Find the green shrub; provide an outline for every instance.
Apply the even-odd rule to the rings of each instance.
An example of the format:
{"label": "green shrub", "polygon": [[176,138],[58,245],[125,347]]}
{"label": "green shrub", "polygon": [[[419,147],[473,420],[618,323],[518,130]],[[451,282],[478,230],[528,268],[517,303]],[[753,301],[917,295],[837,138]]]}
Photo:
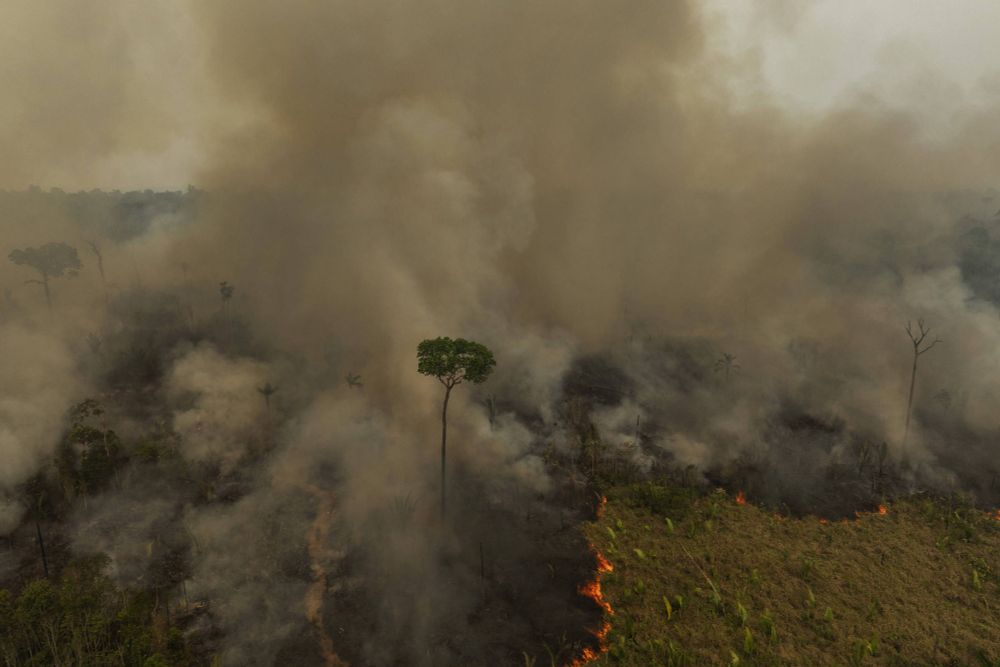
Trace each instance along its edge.
{"label": "green shrub", "polygon": [[644,508],[656,514],[663,516],[668,516],[681,520],[687,516],[690,511],[693,494],[690,490],[676,487],[659,485],[652,482],[630,485],[624,492],[625,501],[632,507]]}

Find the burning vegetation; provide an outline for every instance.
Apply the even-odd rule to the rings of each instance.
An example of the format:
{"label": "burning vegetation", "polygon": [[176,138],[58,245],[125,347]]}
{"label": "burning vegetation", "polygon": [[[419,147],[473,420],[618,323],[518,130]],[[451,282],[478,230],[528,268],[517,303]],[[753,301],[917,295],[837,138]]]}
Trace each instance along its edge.
{"label": "burning vegetation", "polygon": [[[768,664],[777,659],[783,664],[849,665],[918,663],[949,664],[993,664],[1000,656],[1000,623],[989,611],[1000,591],[998,551],[1000,535],[994,512],[984,513],[960,498],[915,498],[880,507],[851,521],[817,522],[812,517],[782,518],[756,506],[727,503],[720,492],[691,497],[671,493],[672,503],[649,503],[650,493],[635,487],[612,492],[606,515],[587,530],[597,549],[615,555],[615,573],[602,579],[602,594],[616,610],[605,636],[607,654],[589,656],[593,664],[635,665]],[[955,631],[944,638],[934,631],[945,622]]]}
{"label": "burning vegetation", "polygon": [[[599,626],[591,630],[596,642],[596,647],[584,647],[581,655],[571,663],[573,667],[580,667],[595,659],[599,655],[607,650],[607,636],[611,626],[609,617],[614,615],[614,610],[602,593],[601,581],[606,574],[614,571],[613,565],[595,548],[591,546],[595,564],[595,570],[592,579],[585,582],[578,589],[579,594],[591,600],[604,611]],[[607,500],[603,495],[600,501],[598,518],[599,520]]]}
{"label": "burning vegetation", "polygon": [[[691,0],[632,0],[628,12],[608,2],[408,0],[276,3],[258,0],[164,3],[5,0],[0,4],[5,106],[0,136],[0,654],[4,664],[169,667],[502,667],[525,664],[724,664],[794,658],[793,664],[940,661],[997,661],[995,549],[1000,489],[996,437],[1000,336],[1000,166],[995,77],[983,75],[983,103],[968,103],[950,79],[923,86],[909,110],[896,68],[836,99],[836,108],[806,113],[772,97],[761,36],[791,33],[808,8],[786,15],[788,2],[755,3],[742,19]],[[728,19],[753,25],[749,56],[730,50]],[[194,187],[168,192],[93,189],[122,179],[155,181],[128,187]],[[907,56],[879,59],[924,71]]]}
{"label": "burning vegetation", "polygon": [[[614,610],[602,593],[601,582],[605,575],[614,571],[613,565],[591,543],[590,548],[594,558],[595,569],[592,578],[579,586],[578,593],[596,603],[603,612],[599,626],[590,630],[596,641],[596,647],[584,647],[581,655],[571,663],[572,667],[581,667],[594,660],[602,653],[607,651],[607,638],[611,625],[609,617],[614,615]],[[607,501],[606,496],[601,495],[598,500],[597,506],[595,510],[595,516],[598,521],[603,517]]]}

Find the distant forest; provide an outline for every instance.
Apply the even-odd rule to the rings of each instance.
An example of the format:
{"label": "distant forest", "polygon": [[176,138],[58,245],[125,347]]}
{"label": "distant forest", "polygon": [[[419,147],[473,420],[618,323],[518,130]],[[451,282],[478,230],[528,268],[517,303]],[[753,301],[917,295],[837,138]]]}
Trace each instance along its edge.
{"label": "distant forest", "polygon": [[57,188],[46,190],[34,186],[26,190],[16,191],[0,190],[0,219],[5,225],[50,222],[54,219],[64,219],[78,223],[84,232],[119,243],[126,242],[147,232],[155,220],[162,219],[185,224],[193,219],[204,192],[190,185],[185,191],[155,191],[148,189],[142,191],[96,190],[69,193]]}

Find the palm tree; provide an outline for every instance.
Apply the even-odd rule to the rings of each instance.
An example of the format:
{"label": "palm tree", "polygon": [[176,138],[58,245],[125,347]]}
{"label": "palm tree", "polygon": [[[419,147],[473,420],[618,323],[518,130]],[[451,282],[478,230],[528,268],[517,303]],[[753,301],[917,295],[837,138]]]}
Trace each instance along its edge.
{"label": "palm tree", "polygon": [[270,399],[278,390],[278,388],[267,381],[262,387],[258,387],[257,390],[263,397],[265,402],[266,415],[270,424]]}
{"label": "palm tree", "polygon": [[740,370],[740,365],[735,360],[735,355],[728,353],[723,353],[721,357],[717,359],[714,365],[715,372],[723,371],[727,382],[729,381],[731,373]]}

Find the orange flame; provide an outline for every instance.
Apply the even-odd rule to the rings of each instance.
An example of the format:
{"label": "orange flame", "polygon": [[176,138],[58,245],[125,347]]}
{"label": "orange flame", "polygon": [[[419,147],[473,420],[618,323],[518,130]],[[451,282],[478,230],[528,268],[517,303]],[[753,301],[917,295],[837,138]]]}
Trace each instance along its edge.
{"label": "orange flame", "polygon": [[599,574],[602,573],[612,572],[614,569],[613,565],[598,552],[595,551],[595,554],[597,566],[597,571]]}
{"label": "orange flame", "polygon": [[878,508],[878,514],[881,515],[886,515],[888,514],[888,510],[886,506],[880,504]]}
{"label": "orange flame", "polygon": [[[609,602],[604,599],[601,587],[601,576],[614,570],[613,566],[601,553],[591,546],[592,551],[595,557],[595,573],[593,579],[581,585],[578,590],[579,594],[592,600],[600,606],[608,617],[614,615],[614,611]],[[598,639],[598,650],[588,647],[584,648],[580,656],[571,663],[569,667],[582,667],[596,658],[607,650],[606,639],[611,627],[609,622],[605,617],[599,629],[591,629],[590,632]],[[603,509],[606,499],[602,498],[598,510]]]}
{"label": "orange flame", "polygon": [[600,581],[596,579],[593,581],[587,582],[580,586],[578,590],[579,594],[589,598],[595,602],[604,609],[604,611],[610,615],[614,614],[612,607],[603,597]]}
{"label": "orange flame", "polygon": [[583,667],[588,663],[598,658],[600,654],[607,650],[606,643],[606,638],[610,630],[610,623],[604,621],[601,628],[597,630],[592,630],[592,632],[599,641],[599,650],[595,650],[589,647],[585,647],[582,652],[580,657],[571,662],[569,667]]}
{"label": "orange flame", "polygon": [[746,498],[743,490],[740,490],[737,494],[735,500],[737,504],[742,506],[746,504]]}
{"label": "orange flame", "polygon": [[595,514],[597,519],[602,518],[605,507],[607,503],[607,498],[603,495],[599,497],[598,504],[595,510]]}
{"label": "orange flame", "polygon": [[1000,521],[1000,509],[997,509],[995,512],[994,518],[998,521]]}

